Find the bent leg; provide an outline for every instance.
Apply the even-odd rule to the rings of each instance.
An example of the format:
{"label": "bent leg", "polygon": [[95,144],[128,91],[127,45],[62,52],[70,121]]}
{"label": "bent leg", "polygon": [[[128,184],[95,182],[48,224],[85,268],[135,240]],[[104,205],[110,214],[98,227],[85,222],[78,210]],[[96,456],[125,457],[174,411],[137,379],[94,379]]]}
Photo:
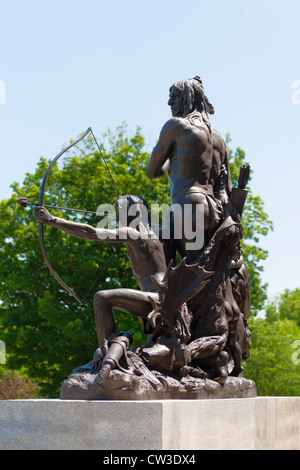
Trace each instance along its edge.
{"label": "bent leg", "polygon": [[99,347],[103,346],[105,339],[107,340],[116,329],[115,320],[113,310],[115,308],[140,318],[147,318],[147,315],[151,312],[153,307],[148,297],[151,297],[158,301],[158,294],[151,292],[145,292],[132,289],[121,288],[121,289],[106,290],[97,292],[94,297],[94,309]]}

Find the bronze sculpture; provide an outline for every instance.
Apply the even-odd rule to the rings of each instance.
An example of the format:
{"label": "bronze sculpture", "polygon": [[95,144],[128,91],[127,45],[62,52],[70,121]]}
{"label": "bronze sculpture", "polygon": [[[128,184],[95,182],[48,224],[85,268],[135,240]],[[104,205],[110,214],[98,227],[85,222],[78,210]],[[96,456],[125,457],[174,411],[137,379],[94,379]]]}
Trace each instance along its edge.
{"label": "bronze sculpture", "polygon": [[[248,320],[250,313],[249,277],[243,261],[240,243],[242,235],[241,216],[247,192],[245,188],[249,174],[249,167],[241,168],[239,188],[232,188],[227,147],[219,133],[211,127],[208,115],[215,112],[204,91],[201,79],[197,77],[174,84],[170,89],[169,103],[173,117],[163,126],[158,143],[154,149],[147,168],[148,178],[158,178],[168,172],[171,184],[169,240],[163,240],[153,230],[150,217],[144,220],[141,208],[148,208],[142,197],[129,195],[118,199],[116,206],[135,207],[136,228],[130,227],[133,218],[128,216],[116,230],[100,229],[54,217],[42,204],[36,207],[35,218],[41,224],[52,225],[74,236],[91,240],[126,244],[133,272],[140,290],[116,289],[98,292],[93,300],[99,346],[91,362],[76,369],[62,385],[60,398],[121,399],[193,398],[255,395],[255,384],[243,378],[242,361],[249,357],[249,334]],[[132,333],[117,331],[112,308],[117,308],[140,318],[145,332],[149,335],[147,344],[131,348]],[[175,265],[175,250],[179,253],[182,262]],[[169,244],[175,248],[172,254],[167,256]]]}

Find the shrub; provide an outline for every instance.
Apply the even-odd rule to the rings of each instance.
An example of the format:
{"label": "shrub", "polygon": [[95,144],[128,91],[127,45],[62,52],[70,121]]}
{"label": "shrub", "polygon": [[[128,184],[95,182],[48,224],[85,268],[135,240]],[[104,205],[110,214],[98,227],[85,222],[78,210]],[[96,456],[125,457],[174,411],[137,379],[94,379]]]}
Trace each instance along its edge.
{"label": "shrub", "polygon": [[30,378],[26,379],[18,375],[15,371],[11,370],[6,370],[1,374],[0,381],[0,400],[19,399],[29,399],[36,398],[39,388],[38,384],[33,382]]}

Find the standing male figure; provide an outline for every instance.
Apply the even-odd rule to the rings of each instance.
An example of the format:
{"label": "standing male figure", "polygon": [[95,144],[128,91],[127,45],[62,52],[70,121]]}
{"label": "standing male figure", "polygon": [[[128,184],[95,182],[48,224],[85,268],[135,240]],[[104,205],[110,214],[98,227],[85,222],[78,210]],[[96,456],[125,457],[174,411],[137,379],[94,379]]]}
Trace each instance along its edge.
{"label": "standing male figure", "polygon": [[[187,263],[194,261],[209,240],[210,235],[224,216],[224,209],[222,203],[226,203],[231,190],[231,184],[227,146],[219,133],[211,127],[208,115],[214,113],[214,109],[204,93],[202,82],[199,76],[195,78],[181,81],[176,83],[171,87],[168,104],[171,108],[172,118],[166,122],[161,131],[158,143],[154,149],[147,168],[147,175],[150,179],[157,178],[168,172],[170,181],[171,191],[170,198],[173,212],[175,232],[179,233],[175,243],[181,257],[187,257]],[[200,247],[197,241],[197,236],[201,232],[202,237]],[[192,238],[192,232],[197,234]]]}
{"label": "standing male figure", "polygon": [[[215,232],[226,219],[230,226],[234,221],[227,217],[231,215],[229,200],[232,188],[229,165],[229,154],[225,141],[217,131],[210,125],[209,114],[214,114],[214,109],[204,93],[201,79],[197,76],[192,79],[183,80],[173,84],[170,89],[168,104],[171,108],[172,118],[166,122],[161,131],[158,142],[152,153],[147,169],[147,175],[150,179],[157,178],[168,172],[171,190],[170,198],[173,217],[173,227],[176,248],[181,257],[186,257],[189,264],[198,260]],[[213,268],[215,275],[204,291],[194,296],[189,305],[193,314],[193,339],[197,339],[199,361],[208,360],[218,368],[217,363],[225,364],[226,360],[224,349],[228,336],[229,311],[231,311],[231,320],[239,317],[240,311],[232,295],[229,276],[230,264],[230,255],[223,246]],[[205,337],[211,338],[215,349],[213,356],[206,346]],[[232,351],[236,349],[236,331],[230,337]],[[200,247],[195,241],[202,231],[202,243]],[[233,306],[237,313],[233,315]],[[176,233],[183,236],[179,239]],[[196,235],[191,239],[192,232]]]}

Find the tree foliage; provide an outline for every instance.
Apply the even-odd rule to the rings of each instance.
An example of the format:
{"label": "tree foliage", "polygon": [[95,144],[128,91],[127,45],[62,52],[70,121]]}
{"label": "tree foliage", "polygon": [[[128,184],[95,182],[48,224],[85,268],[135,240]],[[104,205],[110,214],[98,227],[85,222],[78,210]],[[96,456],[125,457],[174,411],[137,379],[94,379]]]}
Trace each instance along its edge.
{"label": "tree foliage", "polygon": [[[80,306],[57,282],[44,264],[40,250],[38,231],[31,206],[25,209],[16,204],[18,197],[25,197],[32,202],[39,201],[40,183],[50,163],[45,158],[41,158],[34,174],[27,173],[22,186],[16,182],[12,184],[13,194],[10,199],[1,201],[0,249],[2,262],[0,269],[1,328],[0,339],[6,343],[7,365],[10,369],[23,370],[40,384],[42,396],[57,397],[61,383],[76,367],[90,361],[97,346],[97,341],[92,301],[95,291],[120,287],[137,288],[126,254],[126,247],[122,246],[114,256],[106,271],[102,274],[89,293],[84,306]],[[91,137],[87,137],[68,152],[63,161],[53,168],[48,181],[45,204],[83,209],[95,211],[101,203],[115,203],[117,196],[114,186],[101,157]],[[120,194],[140,194],[150,203],[169,204],[169,185],[167,176],[151,181],[146,177],[145,170],[150,156],[145,150],[145,142],[139,127],[131,138],[124,123],[114,133],[109,130],[102,139],[101,148]],[[72,237],[52,227],[45,227],[46,250],[55,269],[67,284],[83,297],[113,253],[112,245],[104,242],[90,242]],[[264,211],[261,199],[250,192],[243,217],[245,261],[250,273],[253,311],[259,310],[264,303],[266,286],[262,285],[260,275],[262,268],[261,262],[268,254],[258,246],[260,234],[265,236],[272,225]],[[139,320],[116,310],[117,329],[134,331],[135,344],[141,344],[146,340],[141,331]],[[100,219],[90,214],[81,214],[54,211],[57,216],[90,224],[95,227]],[[237,179],[239,165],[244,164],[245,154],[238,148],[235,153],[231,152],[231,169],[234,183]]]}
{"label": "tree foliage", "polygon": [[[273,230],[273,224],[264,210],[264,204],[260,196],[253,194],[249,183],[246,187],[248,193],[242,217],[243,232],[242,247],[244,251],[243,255],[245,259],[246,265],[249,273],[251,286],[251,305],[252,315],[256,315],[258,311],[262,310],[267,299],[267,284],[262,282],[261,274],[263,270],[263,262],[268,258],[268,251],[259,246],[260,237],[267,235],[270,230]],[[239,170],[242,165],[249,164],[245,159],[246,156],[244,151],[239,147],[233,152],[229,147],[230,163],[230,168],[233,186],[237,187],[239,174]],[[250,183],[253,175],[253,171],[251,168],[249,182]],[[230,145],[230,137],[227,133],[226,140]]]}
{"label": "tree foliage", "polygon": [[285,289],[284,292],[279,295],[276,300],[269,303],[266,308],[266,317],[269,322],[284,319],[288,319],[296,322],[299,328],[300,326],[300,288],[294,289],[296,290]]}
{"label": "tree foliage", "polygon": [[299,307],[300,289],[295,289],[294,291],[286,290],[279,296],[277,302],[273,302],[268,305],[266,311],[266,318],[256,318],[251,320],[251,352],[250,357],[245,364],[245,376],[255,381],[257,385],[259,395],[279,395],[300,396],[300,312]]}

